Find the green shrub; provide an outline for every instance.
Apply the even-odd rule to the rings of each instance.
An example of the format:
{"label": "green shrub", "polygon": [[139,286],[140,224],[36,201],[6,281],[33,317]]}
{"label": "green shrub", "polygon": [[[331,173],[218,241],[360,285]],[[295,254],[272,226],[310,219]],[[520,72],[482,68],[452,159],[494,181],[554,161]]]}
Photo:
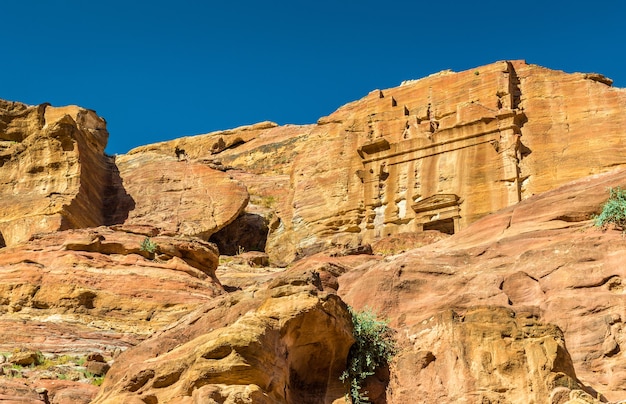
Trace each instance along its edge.
{"label": "green shrub", "polygon": [[91,379],[91,384],[95,385],[96,386],[101,386],[104,380],[104,376],[96,376]]}
{"label": "green shrub", "polygon": [[157,243],[153,242],[149,237],[146,237],[142,242],[140,246],[140,251],[145,251],[151,254],[153,254],[157,251],[158,247]]}
{"label": "green shrub", "polygon": [[626,190],[623,190],[619,187],[615,188],[609,188],[609,198],[604,205],[601,214],[595,217],[595,225],[599,227],[605,226],[610,223],[614,224],[624,230],[626,230]]}
{"label": "green shrub", "polygon": [[341,381],[350,383],[348,396],[353,404],[360,404],[368,401],[367,392],[362,390],[364,380],[369,376],[374,375],[377,368],[387,365],[396,351],[395,344],[392,338],[391,331],[386,321],[377,320],[375,314],[369,309],[359,312],[349,308],[352,317],[354,342],[349,352],[347,368],[340,377]]}

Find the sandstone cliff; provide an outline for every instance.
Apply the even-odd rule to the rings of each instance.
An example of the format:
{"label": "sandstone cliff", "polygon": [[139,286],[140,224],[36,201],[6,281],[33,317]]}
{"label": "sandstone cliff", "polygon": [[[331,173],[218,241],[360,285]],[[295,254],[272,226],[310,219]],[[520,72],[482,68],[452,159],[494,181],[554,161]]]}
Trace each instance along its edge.
{"label": "sandstone cliff", "polygon": [[[626,400],[624,360],[624,237],[618,229],[595,229],[590,222],[608,195],[605,189],[626,184],[624,139],[626,92],[599,74],[567,74],[516,61],[503,61],[459,73],[443,72],[390,89],[377,90],[309,126],[279,125],[269,122],[144,146],[121,156],[105,156],[107,134],[104,120],[88,109],[0,102],[0,381],[0,402],[123,403],[343,403],[345,388],[339,380],[353,339],[347,304],[359,309],[370,307],[390,321],[399,350],[392,362],[367,380],[368,395],[374,403],[438,402],[589,403]],[[42,350],[46,355],[79,354],[103,355],[113,365],[100,389],[61,379],[61,370],[15,369],[1,362],[21,349]]]}
{"label": "sandstone cliff", "polygon": [[92,111],[73,106],[57,108],[48,105],[30,106],[14,102],[0,101],[0,197],[3,206],[0,210],[0,246],[15,245],[28,240],[34,233],[61,230],[70,228],[99,226],[103,221],[104,188],[108,181],[110,170],[104,151],[108,137],[105,122]]}
{"label": "sandstone cliff", "polygon": [[[297,257],[316,252],[333,245],[353,246],[398,233],[433,229],[453,233],[488,214],[575,179],[609,170],[626,163],[622,135],[625,124],[626,91],[610,87],[612,81],[598,74],[567,74],[518,61],[500,62],[459,73],[443,72],[390,89],[374,91],[364,98],[344,106],[315,125],[277,127],[269,123],[156,144],[132,150],[131,154],[154,152],[173,155],[176,146],[185,149],[189,157],[215,163],[248,185],[251,192],[277,202],[273,207],[276,214],[267,241],[267,251],[276,262],[287,263]],[[277,184],[270,189],[260,184]]]}

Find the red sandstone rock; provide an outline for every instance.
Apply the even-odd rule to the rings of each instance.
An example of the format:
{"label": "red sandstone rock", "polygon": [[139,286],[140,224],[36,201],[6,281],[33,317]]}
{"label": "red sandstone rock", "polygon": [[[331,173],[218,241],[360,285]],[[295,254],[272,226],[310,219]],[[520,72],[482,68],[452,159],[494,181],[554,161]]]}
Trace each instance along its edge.
{"label": "red sandstone rock", "polygon": [[[155,152],[171,155],[176,146],[184,147],[192,158],[218,160],[223,166],[246,171],[237,177],[260,195],[277,199],[266,249],[273,262],[286,264],[297,258],[324,250],[331,245],[357,245],[400,233],[430,230],[457,232],[482,217],[531,196],[557,187],[575,179],[607,171],[626,164],[626,152],[621,137],[626,118],[622,112],[626,104],[626,91],[610,87],[610,80],[596,74],[568,74],[517,61],[503,61],[457,73],[443,72],[390,89],[373,91],[362,99],[348,104],[318,121],[318,125],[253,128],[248,127],[156,144],[137,149],[136,153]],[[228,137],[230,147],[212,147]],[[260,184],[279,184],[273,191]]]}
{"label": "red sandstone rock", "polygon": [[379,240],[372,245],[373,252],[377,254],[388,255],[393,255],[434,243],[450,236],[449,235],[435,230],[428,230],[420,232],[401,233],[383,238]]}
{"label": "red sandstone rock", "polygon": [[345,391],[339,379],[352,339],[350,332],[351,324],[346,306],[335,296],[320,292],[319,281],[309,272],[278,277],[261,288],[234,293],[197,310],[171,329],[158,334],[137,347],[122,354],[111,369],[94,403],[132,402],[149,396],[153,402],[179,402],[212,400],[230,402],[276,403],[331,402],[343,396]]}
{"label": "red sandstone rock", "polygon": [[[529,318],[558,326],[563,333],[562,350],[566,345],[579,381],[613,401],[626,399],[621,333],[624,327],[623,315],[626,305],[621,285],[626,274],[624,267],[626,241],[620,231],[604,231],[593,227],[589,218],[598,211],[608,194],[605,189],[626,183],[626,171],[622,170],[583,179],[525,201],[478,221],[465,230],[443,241],[413,250],[373,266],[351,271],[339,278],[339,294],[350,304],[358,308],[369,306],[391,320],[405,349],[395,365],[388,399],[390,403],[402,403],[415,394],[430,398],[424,402],[436,402],[437,398],[451,394],[450,386],[462,386],[454,394],[469,396],[480,393],[491,400],[496,399],[499,383],[515,385],[514,380],[526,378],[520,361],[518,371],[511,370],[507,378],[485,382],[491,376],[476,374],[477,367],[467,371],[452,362],[439,370],[417,369],[402,357],[415,357],[425,350],[438,358],[458,344],[470,349],[455,331],[437,322],[439,313],[452,309],[462,316],[480,306],[510,307],[516,318]],[[507,387],[507,402],[524,402],[526,395],[519,387]],[[493,344],[495,340],[484,341],[481,332],[476,332],[472,344]],[[546,394],[557,394],[556,389],[548,390]],[[454,376],[458,382],[446,384]]]}
{"label": "red sandstone rock", "polygon": [[13,245],[26,241],[35,233],[61,230],[69,228],[97,226],[103,224],[104,189],[110,177],[109,163],[104,155],[108,135],[105,122],[92,111],[74,106],[56,108],[45,104],[34,106],[0,100],[0,198],[2,205],[0,212],[0,246]]}
{"label": "red sandstone rock", "polygon": [[16,380],[0,379],[0,403],[7,404],[88,404],[95,396],[98,390],[97,386],[82,383],[58,380]]}
{"label": "red sandstone rock", "polygon": [[125,227],[119,226],[117,231],[106,227],[60,232],[40,237],[25,245],[0,249],[0,348],[7,349],[16,346],[25,346],[48,352],[74,352],[109,351],[119,347],[126,348],[176,320],[210,298],[223,293],[223,289],[215,277],[218,253],[214,245],[197,239],[160,236],[151,239],[158,244],[157,255],[153,260],[140,247],[145,235],[122,231]]}
{"label": "red sandstone rock", "polygon": [[[356,308],[373,307],[392,321],[401,350],[391,366],[388,390],[383,375],[370,388],[374,399],[393,403],[480,399],[492,402],[592,403],[601,392],[610,400],[625,400],[623,267],[625,246],[621,233],[590,228],[589,220],[606,198],[605,187],[625,184],[624,172],[588,177],[626,164],[623,135],[626,92],[610,87],[610,81],[597,74],[564,74],[517,61],[496,63],[459,73],[441,73],[383,91],[377,90],[319,120],[317,125],[279,127],[266,123],[143,147],[110,161],[104,156],[105,123],[92,112],[76,108],[29,107],[18,103],[0,102],[0,198],[8,203],[0,211],[0,347],[21,345],[53,351],[108,351],[138,345],[118,356],[97,402],[227,401],[239,398],[256,402],[341,401],[343,390],[336,378],[349,346],[344,308],[335,292]],[[217,252],[211,244],[178,234],[218,239],[240,247],[246,233],[265,231],[259,224],[268,225],[267,241],[255,236],[248,244],[263,242],[272,263],[282,265],[301,259],[282,276],[276,267],[255,269],[233,263],[219,266],[224,289],[216,278]],[[386,237],[395,254],[408,247],[404,233],[428,234],[430,230],[457,234],[444,240],[391,257],[371,256],[324,257],[314,254],[337,245],[347,252]],[[0,395],[35,400],[33,387],[13,384]],[[90,394],[62,388],[51,402],[83,400]],[[34,233],[84,227],[93,228],[41,236]],[[139,247],[146,236],[158,245],[151,252]],[[244,222],[250,231],[230,227]]]}
{"label": "red sandstone rock", "polygon": [[174,158],[165,158],[161,155],[146,153],[142,154],[131,154],[117,157],[116,162],[122,182],[118,190],[118,200],[132,200],[132,209],[128,210],[128,206],[124,204],[118,206],[118,210],[112,214],[111,222],[116,223],[123,222],[128,225],[148,225],[158,228],[162,234],[169,235],[179,234],[199,237],[207,240],[213,234],[237,218],[247,204],[249,198],[246,188],[230,178],[228,174],[210,168],[204,165],[185,161],[178,161]]}

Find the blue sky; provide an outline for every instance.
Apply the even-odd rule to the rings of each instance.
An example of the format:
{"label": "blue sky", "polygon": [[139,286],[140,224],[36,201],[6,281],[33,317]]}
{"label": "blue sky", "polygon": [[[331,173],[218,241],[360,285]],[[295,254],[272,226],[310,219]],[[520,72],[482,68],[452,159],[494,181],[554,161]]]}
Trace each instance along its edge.
{"label": "blue sky", "polygon": [[107,153],[123,153],[139,145],[269,120],[284,124],[312,123],[348,102],[359,99],[373,89],[394,87],[404,80],[423,77],[445,69],[463,70],[505,59],[517,59],[568,72],[599,72],[613,79],[616,87],[626,87],[626,4],[623,0],[586,2],[566,1],[421,1],[319,0],[306,2],[288,1],[131,1],[38,1],[8,2],[1,7],[3,40],[0,49],[0,98],[34,104],[48,102],[56,106],[74,104],[93,109],[107,120],[110,137]]}

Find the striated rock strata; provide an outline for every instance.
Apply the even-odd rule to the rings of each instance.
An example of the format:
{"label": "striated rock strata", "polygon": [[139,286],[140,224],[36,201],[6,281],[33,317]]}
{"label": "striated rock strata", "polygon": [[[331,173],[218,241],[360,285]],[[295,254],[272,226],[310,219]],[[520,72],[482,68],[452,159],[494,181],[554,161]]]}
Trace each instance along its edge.
{"label": "striated rock strata", "polygon": [[218,260],[218,252],[214,245],[200,240],[178,237],[156,236],[151,239],[158,245],[155,256],[141,249],[142,240],[158,230],[147,227],[119,227],[115,229],[99,228],[60,232],[38,238],[26,245],[2,249],[0,256],[0,350],[10,351],[15,346],[32,348],[50,352],[70,352],[113,351],[117,348],[124,349],[137,343],[213,297],[223,293],[223,288],[215,276]]}

